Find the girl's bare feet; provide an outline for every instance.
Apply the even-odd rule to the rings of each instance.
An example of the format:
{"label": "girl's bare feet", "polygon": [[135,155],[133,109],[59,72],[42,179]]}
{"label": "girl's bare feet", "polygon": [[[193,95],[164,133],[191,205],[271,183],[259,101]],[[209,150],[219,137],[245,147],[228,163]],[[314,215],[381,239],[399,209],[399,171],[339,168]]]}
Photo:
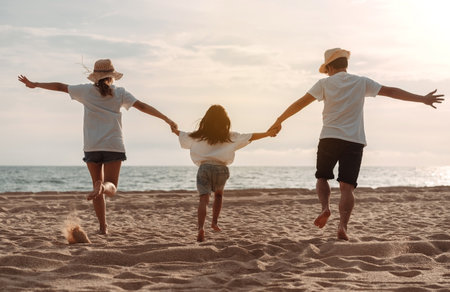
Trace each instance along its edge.
{"label": "girl's bare feet", "polygon": [[198,234],[197,241],[199,242],[203,242],[205,238],[205,232],[203,228],[201,229],[199,229]]}
{"label": "girl's bare feet", "polygon": [[214,231],[219,232],[221,231],[221,228],[216,224],[218,223],[213,223],[212,222],[211,227]]}

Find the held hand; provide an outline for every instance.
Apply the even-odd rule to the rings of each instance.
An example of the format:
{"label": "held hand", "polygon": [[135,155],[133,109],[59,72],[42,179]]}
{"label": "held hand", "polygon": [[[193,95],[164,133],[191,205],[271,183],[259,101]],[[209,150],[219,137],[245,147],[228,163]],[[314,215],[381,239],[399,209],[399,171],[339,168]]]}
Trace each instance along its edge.
{"label": "held hand", "polygon": [[168,123],[170,126],[172,133],[176,133],[174,134],[179,135],[178,125],[174,122],[170,120],[169,119]]}
{"label": "held hand", "polygon": [[268,132],[273,131],[275,131],[275,134],[278,134],[281,130],[282,127],[280,122],[276,121],[269,129]]}
{"label": "held hand", "polygon": [[35,83],[28,80],[27,77],[23,76],[24,75],[19,75],[18,78],[19,81],[23,83],[28,87],[31,88],[35,88],[36,86],[36,84]]}
{"label": "held hand", "polygon": [[436,109],[436,108],[434,105],[434,103],[440,103],[445,100],[444,99],[439,97],[445,96],[441,94],[437,95],[435,95],[437,89],[433,91],[424,96],[424,100],[423,103],[432,107]]}
{"label": "held hand", "polygon": [[177,127],[171,127],[172,134],[173,133],[177,135],[179,135],[179,131]]}
{"label": "held hand", "polygon": [[267,132],[267,134],[271,137],[276,137],[279,131],[279,129],[274,128],[270,128]]}
{"label": "held hand", "polygon": [[168,123],[172,130],[173,129],[177,129],[178,127],[178,125],[174,122],[172,120],[168,119],[166,122]]}

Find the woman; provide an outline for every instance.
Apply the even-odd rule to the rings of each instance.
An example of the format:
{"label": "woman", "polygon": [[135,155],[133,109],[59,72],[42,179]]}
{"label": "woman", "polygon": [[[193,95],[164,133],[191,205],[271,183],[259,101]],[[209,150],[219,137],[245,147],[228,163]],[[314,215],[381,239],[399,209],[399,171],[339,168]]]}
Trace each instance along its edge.
{"label": "woman", "polygon": [[116,71],[109,59],[102,59],[95,62],[94,70],[87,78],[94,83],[75,85],[69,85],[57,82],[47,83],[32,82],[22,75],[17,78],[29,88],[40,88],[68,93],[72,99],[76,100],[84,105],[84,151],[85,155],[83,159],[86,163],[92,179],[93,191],[88,195],[87,199],[92,201],[100,226],[99,234],[107,234],[106,209],[104,194],[110,197],[116,194],[121,164],[126,158],[123,139],[120,107],[128,109],[134,107],[143,112],[161,119],[170,125],[172,129],[176,129],[177,125],[167,117],[151,106],[138,100],[123,88],[112,85],[114,80],[118,80],[124,75]]}

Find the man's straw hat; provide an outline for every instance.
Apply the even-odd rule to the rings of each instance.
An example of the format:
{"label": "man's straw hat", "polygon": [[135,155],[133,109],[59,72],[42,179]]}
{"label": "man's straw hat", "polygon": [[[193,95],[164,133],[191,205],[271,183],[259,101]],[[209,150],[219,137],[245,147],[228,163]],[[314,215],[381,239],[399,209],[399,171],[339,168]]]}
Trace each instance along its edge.
{"label": "man's straw hat", "polygon": [[350,51],[345,50],[338,48],[335,48],[325,51],[324,56],[324,64],[321,65],[319,69],[319,72],[322,73],[327,73],[327,71],[326,66],[333,61],[339,58],[344,57],[348,59],[349,59],[350,55]]}
{"label": "man's straw hat", "polygon": [[122,73],[116,72],[114,68],[110,59],[101,59],[96,61],[94,66],[94,70],[87,78],[95,83],[104,78],[111,77],[115,79],[115,80],[119,80],[123,75]]}

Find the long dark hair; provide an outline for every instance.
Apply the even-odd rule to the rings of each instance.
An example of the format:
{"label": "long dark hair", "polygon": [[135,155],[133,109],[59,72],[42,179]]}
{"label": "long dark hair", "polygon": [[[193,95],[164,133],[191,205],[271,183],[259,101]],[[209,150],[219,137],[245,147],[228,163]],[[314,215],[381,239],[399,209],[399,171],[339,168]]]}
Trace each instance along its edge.
{"label": "long dark hair", "polygon": [[201,121],[200,121],[198,130],[195,131],[190,134],[190,137],[201,140],[199,141],[205,140],[211,145],[222,143],[231,142],[230,133],[231,122],[224,108],[220,105],[212,105],[207,111]]}
{"label": "long dark hair", "polygon": [[101,79],[96,83],[95,84],[96,87],[99,88],[100,94],[104,97],[109,96],[113,96],[113,92],[110,86],[111,82],[112,84],[112,79],[111,77],[108,77]]}

